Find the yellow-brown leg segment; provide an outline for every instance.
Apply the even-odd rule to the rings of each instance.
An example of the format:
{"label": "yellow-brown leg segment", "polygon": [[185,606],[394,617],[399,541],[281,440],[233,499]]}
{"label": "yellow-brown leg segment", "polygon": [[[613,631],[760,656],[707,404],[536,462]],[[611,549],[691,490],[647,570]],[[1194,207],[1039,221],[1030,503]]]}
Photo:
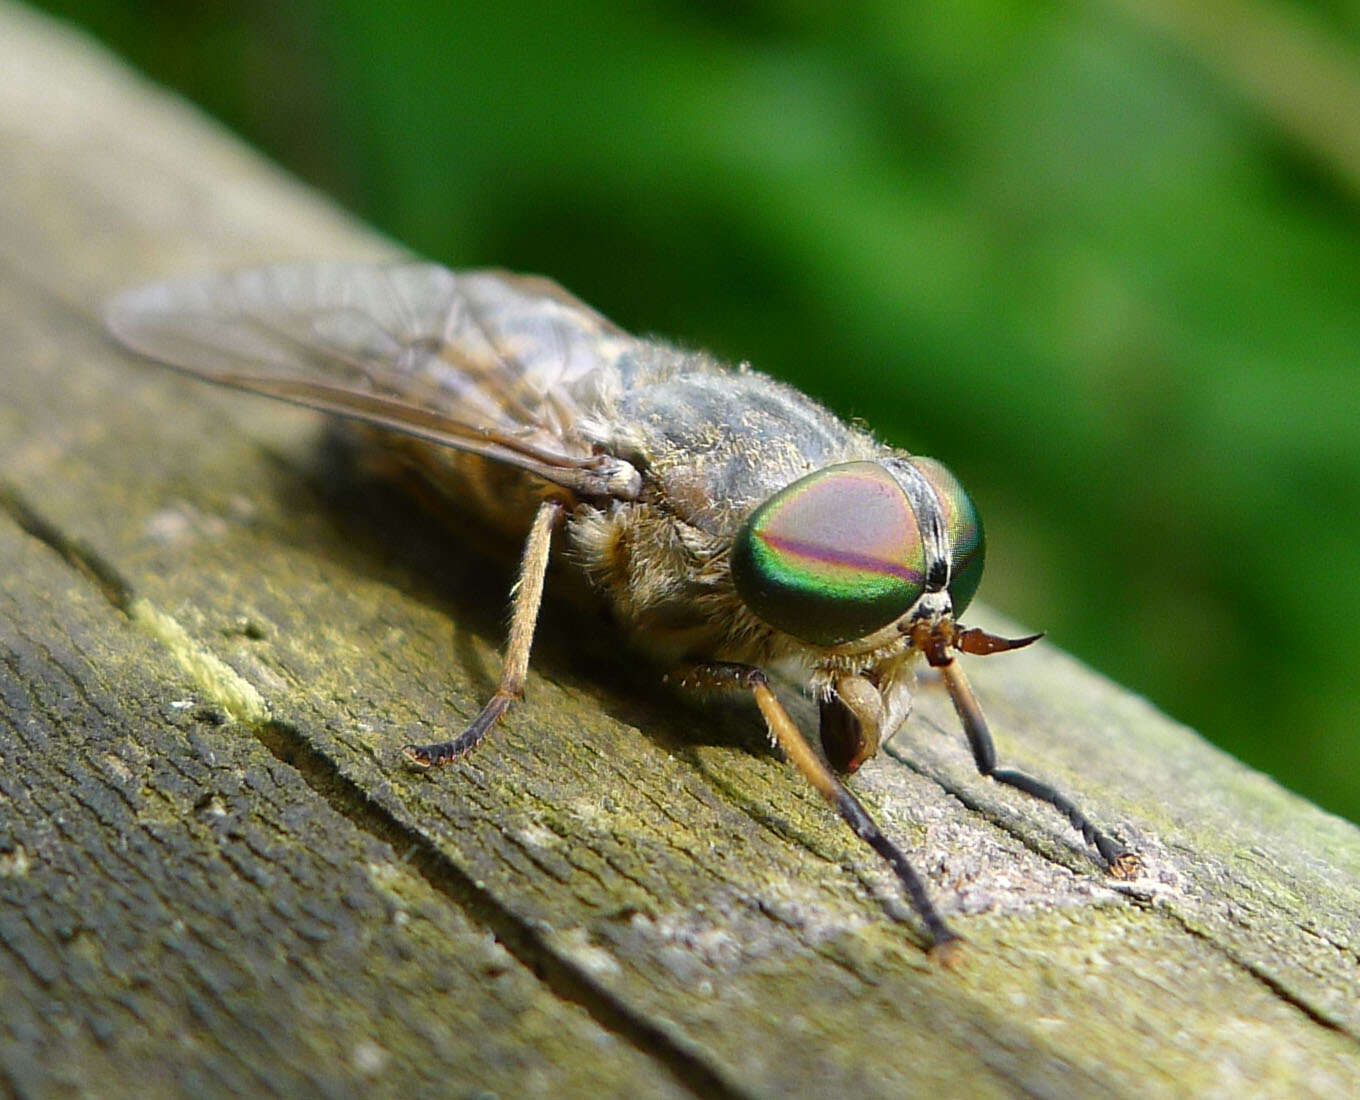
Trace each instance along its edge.
{"label": "yellow-brown leg segment", "polygon": [[734,663],[716,662],[688,667],[674,678],[682,687],[701,689],[745,689],[751,692],[772,733],[790,759],[857,835],[868,844],[887,862],[902,884],[931,937],[931,955],[946,964],[952,960],[959,938],[946,924],[933,905],[921,880],[904,855],[882,832],[859,800],[842,784],[815,752],[772,691],[765,673],[758,668]]}
{"label": "yellow-brown leg segment", "polygon": [[431,768],[451,763],[474,749],[514,700],[522,696],[537,619],[541,605],[553,531],[565,514],[565,507],[560,501],[550,500],[539,506],[524,548],[519,577],[512,592],[512,614],[509,638],[501,679],[494,694],[470,726],[454,739],[433,744],[404,746],[402,752],[410,762],[420,768]]}

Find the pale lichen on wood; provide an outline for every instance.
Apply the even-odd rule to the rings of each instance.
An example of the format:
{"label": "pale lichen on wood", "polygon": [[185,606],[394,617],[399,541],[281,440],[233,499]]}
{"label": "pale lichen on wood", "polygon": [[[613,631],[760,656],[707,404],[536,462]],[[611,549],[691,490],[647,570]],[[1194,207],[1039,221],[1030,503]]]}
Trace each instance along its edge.
{"label": "pale lichen on wood", "polygon": [[976,776],[944,694],[927,682],[909,726],[853,782],[926,873],[932,893],[970,943],[958,970],[932,968],[889,877],[764,742],[751,709],[677,704],[581,610],[549,609],[525,702],[466,764],[425,777],[401,767],[398,746],[459,727],[494,684],[510,560],[449,541],[441,527],[367,478],[340,479],[308,415],[220,394],[128,360],[101,335],[96,303],[130,281],[288,256],[376,256],[392,250],[178,104],[150,90],[88,43],[15,8],[0,8],[0,263],[0,748],[6,813],[0,829],[0,1069],[13,1093],[497,1091],[503,1095],[1074,1094],[1348,1094],[1360,1083],[1360,836],[1049,647],[972,664],[1003,755],[1072,791],[1147,856],[1148,876],[1126,887],[1105,879],[1055,813]]}

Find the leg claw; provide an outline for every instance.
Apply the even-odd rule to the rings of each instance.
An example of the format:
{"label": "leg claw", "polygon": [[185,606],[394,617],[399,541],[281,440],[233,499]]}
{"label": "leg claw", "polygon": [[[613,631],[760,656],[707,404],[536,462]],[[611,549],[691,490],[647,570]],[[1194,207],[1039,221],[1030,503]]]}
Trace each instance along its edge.
{"label": "leg claw", "polygon": [[401,753],[409,765],[420,771],[427,771],[445,762],[431,752],[431,746],[423,746],[408,744],[401,747]]}
{"label": "leg claw", "polygon": [[947,938],[938,940],[928,949],[926,953],[931,962],[945,969],[955,969],[968,954],[964,945],[966,941],[961,937],[951,933]]}
{"label": "leg claw", "polygon": [[1112,877],[1123,880],[1128,880],[1136,878],[1142,873],[1143,865],[1141,857],[1136,853],[1126,850],[1120,850],[1109,860],[1108,871]]}

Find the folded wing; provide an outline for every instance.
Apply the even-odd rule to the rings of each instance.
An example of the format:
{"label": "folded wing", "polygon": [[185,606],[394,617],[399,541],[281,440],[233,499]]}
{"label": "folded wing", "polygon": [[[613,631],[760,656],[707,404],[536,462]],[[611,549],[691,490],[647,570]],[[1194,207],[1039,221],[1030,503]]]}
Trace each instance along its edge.
{"label": "folded wing", "polygon": [[626,463],[594,453],[574,430],[580,412],[576,395],[592,391],[633,344],[633,338],[549,280],[488,271],[457,273],[429,263],[335,263],[286,264],[149,285],[124,292],[109,303],[105,316],[111,333],[129,349],[208,381],[281,399],[516,465],[581,493],[626,496],[637,476]]}

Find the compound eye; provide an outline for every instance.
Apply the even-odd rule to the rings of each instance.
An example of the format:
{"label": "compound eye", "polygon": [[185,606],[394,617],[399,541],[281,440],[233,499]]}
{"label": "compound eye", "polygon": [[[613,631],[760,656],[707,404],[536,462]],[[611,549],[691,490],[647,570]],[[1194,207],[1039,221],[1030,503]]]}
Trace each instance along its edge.
{"label": "compound eye", "polygon": [[970,497],[952,473],[934,459],[914,457],[910,460],[931,486],[942,509],[947,536],[951,547],[951,577],[948,587],[955,619],[962,614],[973,598],[981,581],[985,558],[985,537],[981,520]]}
{"label": "compound eye", "polygon": [[767,624],[811,644],[829,646],[863,638],[897,619],[921,596],[924,587],[925,555],[916,517],[902,488],[883,467],[869,461],[831,466],[801,478],[761,504],[744,523],[732,547],[731,570],[737,592],[753,613]]}

